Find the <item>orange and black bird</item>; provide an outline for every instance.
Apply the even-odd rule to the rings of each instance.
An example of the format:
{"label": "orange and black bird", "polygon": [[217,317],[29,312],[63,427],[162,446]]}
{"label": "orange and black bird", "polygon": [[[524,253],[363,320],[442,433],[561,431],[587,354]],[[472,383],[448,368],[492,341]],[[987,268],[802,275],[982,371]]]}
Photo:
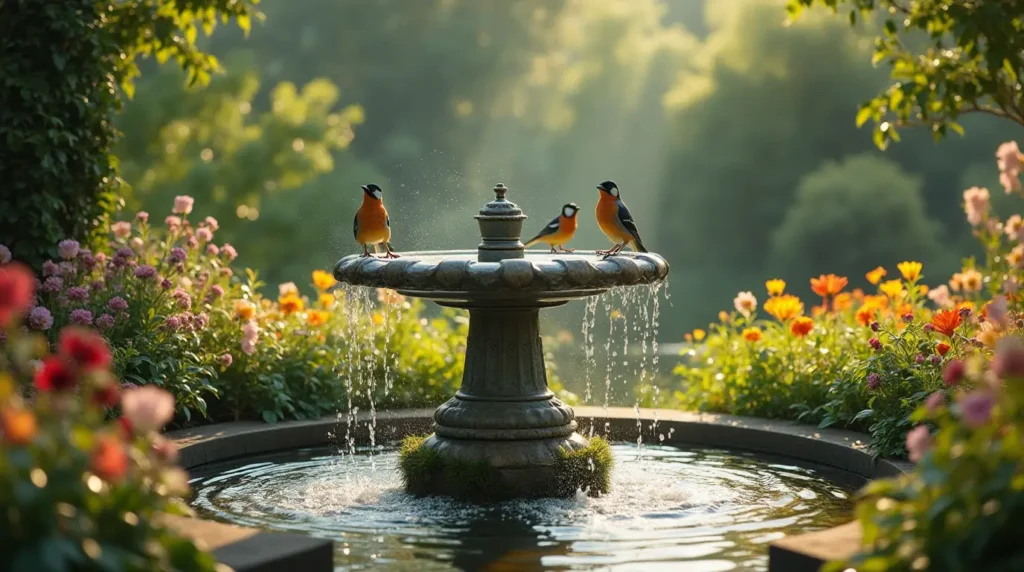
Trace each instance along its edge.
{"label": "orange and black bird", "polygon": [[608,180],[598,184],[596,188],[600,191],[596,212],[597,223],[602,231],[615,245],[610,249],[596,252],[600,255],[609,256],[616,254],[627,246],[631,246],[637,252],[648,252],[644,246],[635,223],[626,205],[621,199],[618,187],[613,181]]}
{"label": "orange and black bird", "polygon": [[573,252],[575,249],[567,249],[564,245],[573,238],[577,227],[577,214],[580,208],[574,203],[568,203],[562,207],[561,214],[544,227],[537,236],[527,242],[525,246],[528,248],[541,242],[549,245],[552,253],[563,252]]}
{"label": "orange and black bird", "polygon": [[364,249],[363,257],[368,257],[372,255],[367,248],[372,245],[376,254],[378,244],[384,244],[386,251],[385,258],[398,258],[398,255],[393,252],[390,243],[391,234],[390,221],[387,211],[383,205],[383,191],[378,185],[374,184],[360,186],[364,193],[363,201],[354,218],[353,232],[356,240]]}

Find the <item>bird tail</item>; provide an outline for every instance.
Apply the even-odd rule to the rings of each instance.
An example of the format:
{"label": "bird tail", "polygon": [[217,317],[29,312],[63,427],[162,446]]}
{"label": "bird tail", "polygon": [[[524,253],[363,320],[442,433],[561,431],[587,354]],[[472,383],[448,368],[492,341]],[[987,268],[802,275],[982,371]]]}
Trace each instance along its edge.
{"label": "bird tail", "polygon": [[634,234],[634,239],[633,243],[634,249],[638,252],[643,253],[647,253],[649,252],[643,244],[639,236]]}
{"label": "bird tail", "polygon": [[540,241],[540,237],[538,236],[524,243],[524,248],[529,248],[536,244]]}

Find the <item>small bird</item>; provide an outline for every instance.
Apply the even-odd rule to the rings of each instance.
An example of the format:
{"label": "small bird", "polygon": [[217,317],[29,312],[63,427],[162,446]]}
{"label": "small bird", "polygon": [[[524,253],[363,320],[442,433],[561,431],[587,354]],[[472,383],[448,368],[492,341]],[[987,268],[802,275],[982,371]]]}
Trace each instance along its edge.
{"label": "small bird", "polygon": [[561,214],[544,227],[537,236],[527,242],[525,246],[528,248],[539,242],[547,243],[551,248],[551,253],[564,252],[573,252],[575,249],[568,249],[563,246],[574,237],[577,226],[577,214],[580,208],[574,203],[568,203],[562,207]]}
{"label": "small bird", "polygon": [[602,231],[615,245],[610,249],[596,252],[607,257],[618,253],[627,246],[631,246],[637,252],[648,252],[644,246],[634,221],[627,207],[621,199],[618,187],[613,181],[608,180],[598,184],[597,188],[600,192],[596,212],[597,223]]}
{"label": "small bird", "polygon": [[391,234],[390,221],[387,211],[383,205],[383,191],[378,185],[374,184],[360,186],[364,193],[363,201],[354,218],[353,232],[356,240],[364,249],[363,257],[372,256],[367,247],[372,245],[376,254],[379,244],[384,244],[386,249],[385,258],[398,258],[399,256],[393,252],[390,243]]}

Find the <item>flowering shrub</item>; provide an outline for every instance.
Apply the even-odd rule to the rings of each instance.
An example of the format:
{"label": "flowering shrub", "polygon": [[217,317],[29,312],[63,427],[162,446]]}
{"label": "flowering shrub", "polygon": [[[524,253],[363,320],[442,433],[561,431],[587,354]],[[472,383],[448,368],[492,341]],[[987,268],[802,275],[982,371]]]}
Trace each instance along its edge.
{"label": "flowering shrub", "polygon": [[[752,292],[739,292],[734,301],[734,312],[721,312],[719,322],[687,336],[689,341],[703,342],[690,348],[675,372],[681,383],[668,402],[684,408],[814,422],[823,427],[838,425],[871,432],[873,451],[883,455],[905,455],[905,436],[913,425],[912,414],[929,396],[949,385],[942,372],[949,365],[977,354],[988,355],[1002,337],[1021,331],[1019,286],[1024,280],[1024,219],[1015,214],[1004,221],[994,216],[987,189],[973,188],[964,192],[965,217],[985,249],[984,264],[969,258],[947,283],[930,288],[924,283],[921,262],[902,261],[891,278],[887,268],[879,267],[865,273],[865,279],[876,291],[848,290],[849,278],[829,274],[810,279],[811,289],[822,301],[808,310],[802,300],[785,292],[786,282],[775,278],[766,282],[765,318],[758,317],[758,297]],[[1006,193],[1022,193],[1019,178],[1023,157],[1015,143],[1006,143],[997,151],[997,163]]]}
{"label": "flowering shrub", "polygon": [[942,391],[931,394],[913,415],[913,422],[922,422],[907,435],[907,447],[918,466],[911,473],[895,478],[872,482],[862,491],[857,513],[863,532],[863,548],[847,562],[830,563],[826,570],[889,570],[893,571],[978,569],[992,572],[1018,570],[1024,566],[1024,551],[1019,542],[1019,523],[1024,514],[1024,342],[1009,337],[1002,342],[988,368],[978,353],[965,362],[955,361],[946,366],[946,379],[952,388],[952,396]]}
{"label": "flowering shrub", "polygon": [[[51,356],[37,334],[25,334],[12,326],[27,314],[32,301],[33,277],[26,268],[10,264],[0,267],[0,328],[7,340],[0,352],[0,506],[0,568],[7,570],[164,570],[213,571],[216,564],[210,555],[199,550],[193,542],[161,527],[158,517],[161,512],[188,513],[180,498],[188,493],[188,474],[175,465],[176,447],[157,433],[174,413],[173,396],[153,386],[124,390],[109,370],[112,357],[106,342],[93,331],[77,326],[68,326],[60,332],[57,352]],[[118,407],[123,416],[111,422],[109,412]]]}
{"label": "flowering shrub", "polygon": [[[171,391],[176,400],[178,424],[205,420],[261,418],[271,422],[281,419],[317,417],[351,404],[354,408],[368,403],[371,397],[390,406],[410,406],[441,402],[454,391],[461,378],[460,348],[464,346],[468,327],[463,318],[450,311],[435,319],[424,318],[424,304],[384,290],[372,301],[361,291],[333,291],[336,282],[328,272],[313,272],[313,299],[302,296],[295,283],[280,285],[277,299],[264,298],[256,272],[236,276],[229,264],[238,256],[233,245],[215,242],[219,222],[210,216],[192,223],[193,200],[186,196],[176,197],[171,214],[155,225],[145,211],[111,225],[108,244],[89,250],[73,240],[63,240],[57,247],[61,259],[44,262],[34,302],[23,322],[28,328],[48,334],[51,344],[57,343],[57,334],[65,325],[94,326],[114,348],[113,368],[123,381],[138,385],[153,384]],[[0,247],[0,258],[11,259],[10,251]]]}

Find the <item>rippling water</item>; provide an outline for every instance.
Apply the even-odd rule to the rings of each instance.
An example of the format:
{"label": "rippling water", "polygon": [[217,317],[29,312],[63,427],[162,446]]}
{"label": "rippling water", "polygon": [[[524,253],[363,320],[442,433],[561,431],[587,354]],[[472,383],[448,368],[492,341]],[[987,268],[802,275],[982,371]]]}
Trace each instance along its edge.
{"label": "rippling water", "polygon": [[646,446],[638,459],[636,445],[614,445],[615,463],[611,492],[603,497],[519,501],[483,506],[436,498],[415,498],[402,492],[394,449],[342,457],[315,450],[253,460],[243,465],[211,467],[192,482],[196,490],[193,505],[204,517],[245,525],[307,534],[335,540],[337,570],[483,570],[492,571],[602,569],[629,570],[683,570],[699,572],[766,570],[768,543],[784,536],[837,525],[852,519],[851,493],[863,482],[849,474],[810,469],[747,454],[717,450]]}

